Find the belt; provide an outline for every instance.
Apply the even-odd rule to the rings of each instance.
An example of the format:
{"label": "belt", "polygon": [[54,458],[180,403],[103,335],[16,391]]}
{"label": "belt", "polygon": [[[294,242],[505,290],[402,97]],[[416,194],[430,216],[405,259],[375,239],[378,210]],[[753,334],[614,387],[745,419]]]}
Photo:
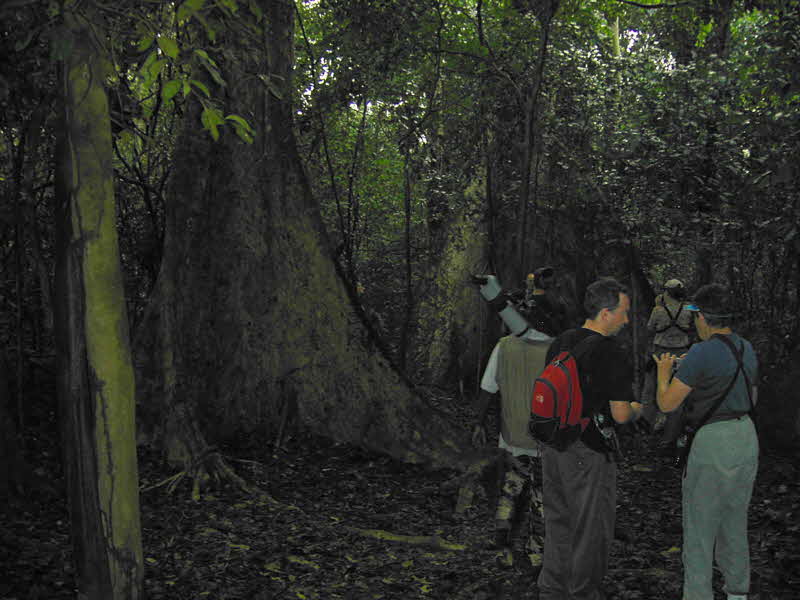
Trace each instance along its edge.
{"label": "belt", "polygon": [[723,421],[736,420],[749,415],[749,412],[737,412],[733,413],[724,413],[715,415],[710,418],[706,424],[709,424]]}

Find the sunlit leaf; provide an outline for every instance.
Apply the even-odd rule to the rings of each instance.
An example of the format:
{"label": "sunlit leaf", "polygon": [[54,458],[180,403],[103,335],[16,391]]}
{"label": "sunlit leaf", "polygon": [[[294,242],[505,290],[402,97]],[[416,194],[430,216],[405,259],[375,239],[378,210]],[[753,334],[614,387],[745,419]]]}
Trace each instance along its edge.
{"label": "sunlit leaf", "polygon": [[151,35],[142,38],[138,41],[137,45],[137,49],[139,52],[143,52],[149,49],[152,45],[154,41],[155,37]]}
{"label": "sunlit leaf", "polygon": [[175,40],[171,38],[163,36],[159,36],[157,40],[159,48],[168,56],[173,59],[177,59],[179,54],[179,49],[177,44]]}
{"label": "sunlit leaf", "polygon": [[249,132],[253,131],[251,127],[247,121],[239,115],[232,114],[225,117],[228,121],[229,120],[233,121],[243,128]]}

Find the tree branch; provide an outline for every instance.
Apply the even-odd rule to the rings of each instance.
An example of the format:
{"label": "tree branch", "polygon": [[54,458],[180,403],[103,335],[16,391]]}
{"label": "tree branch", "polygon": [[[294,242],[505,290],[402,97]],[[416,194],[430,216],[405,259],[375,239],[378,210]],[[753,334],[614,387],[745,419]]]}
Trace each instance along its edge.
{"label": "tree branch", "polygon": [[673,8],[677,8],[688,5],[690,2],[680,2],[672,4],[666,4],[662,3],[658,4],[644,4],[630,0],[618,0],[619,2],[640,8],[647,9]]}

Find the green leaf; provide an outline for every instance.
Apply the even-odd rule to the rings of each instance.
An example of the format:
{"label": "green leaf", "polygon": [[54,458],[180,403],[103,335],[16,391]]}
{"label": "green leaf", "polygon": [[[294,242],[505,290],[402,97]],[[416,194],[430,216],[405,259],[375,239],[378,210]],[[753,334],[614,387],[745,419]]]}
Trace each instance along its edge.
{"label": "green leaf", "polygon": [[224,124],[225,121],[220,110],[206,105],[201,116],[201,120],[206,128],[213,126],[218,126]]}
{"label": "green leaf", "polygon": [[159,36],[157,41],[160,49],[168,56],[173,59],[178,59],[179,50],[178,46],[174,39],[162,36]]}
{"label": "green leaf", "polygon": [[152,68],[157,59],[157,52],[150,52],[146,58],[139,72],[143,80],[143,86],[148,87],[152,84],[154,77],[152,73]]}
{"label": "green leaf", "polygon": [[197,80],[191,79],[190,83],[202,92],[206,97],[210,98],[210,92],[206,86],[201,82]]}
{"label": "green leaf", "polygon": [[164,86],[162,90],[162,97],[164,101],[168,102],[176,95],[180,92],[184,85],[184,83],[182,80],[174,79],[167,82]]}
{"label": "green leaf", "polygon": [[229,10],[233,14],[237,13],[238,8],[238,4],[237,6],[236,0],[217,0],[216,4],[220,7]]}
{"label": "green leaf", "polygon": [[143,52],[149,49],[152,45],[154,41],[154,36],[150,35],[141,38],[137,44],[137,49],[139,52]]}
{"label": "green leaf", "polygon": [[202,61],[216,67],[217,66],[213,59],[210,57],[206,51],[200,48],[194,50],[195,54],[200,57]]}
{"label": "green leaf", "polygon": [[148,70],[148,74],[151,81],[156,79],[161,72],[163,68],[167,63],[167,59],[158,59],[151,64]]}
{"label": "green leaf", "polygon": [[218,69],[208,64],[205,64],[206,69],[209,73],[214,81],[223,88],[226,84],[225,80],[222,77]]}
{"label": "green leaf", "polygon": [[235,122],[239,126],[243,128],[247,131],[252,133],[253,129],[245,119],[238,115],[232,114],[225,116],[226,120],[230,120]]}
{"label": "green leaf", "polygon": [[219,85],[224,87],[226,83],[222,77],[215,61],[202,49],[195,49],[195,53],[200,59],[201,63],[211,76],[214,81]]}
{"label": "green leaf", "polygon": [[219,139],[219,133],[218,129],[220,114],[218,110],[212,108],[206,107],[201,114],[201,122],[204,128],[209,131],[215,141]]}
{"label": "green leaf", "polygon": [[252,130],[245,129],[245,128],[234,122],[234,127],[237,134],[245,143],[252,144],[254,140],[254,136],[251,134]]}
{"label": "green leaf", "polygon": [[181,23],[195,15],[198,11],[202,9],[205,3],[205,0],[188,0],[179,7],[177,14],[177,19],[179,23]]}

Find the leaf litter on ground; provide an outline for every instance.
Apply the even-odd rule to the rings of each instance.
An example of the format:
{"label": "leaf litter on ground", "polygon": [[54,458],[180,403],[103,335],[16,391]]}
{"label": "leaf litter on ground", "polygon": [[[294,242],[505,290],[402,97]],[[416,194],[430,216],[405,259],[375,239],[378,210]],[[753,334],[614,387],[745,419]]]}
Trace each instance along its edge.
{"label": "leaf litter on ground", "polygon": [[[193,502],[189,482],[183,482],[171,493],[151,486],[171,475],[153,455],[141,454],[141,505],[145,567],[145,594],[151,600],[303,599],[360,600],[387,598],[453,600],[511,599],[522,600],[537,598],[536,573],[521,551],[515,552],[513,567],[503,567],[492,543],[493,512],[491,490],[477,487],[470,507],[460,514],[454,512],[458,491],[447,485],[457,473],[401,463],[387,457],[297,432],[285,450],[272,451],[270,440],[252,440],[224,452],[239,474],[266,493],[248,496],[231,489],[212,490]],[[605,587],[609,598],[631,600],[672,600],[680,596],[681,578],[680,474],[667,458],[654,451],[655,437],[626,436],[625,458],[619,468],[617,526]],[[62,498],[48,493],[24,499],[11,497],[0,514],[0,600],[75,598],[67,510]],[[750,514],[750,531],[754,598],[782,600],[796,599],[800,583],[800,481],[791,453],[765,451],[762,456]],[[53,458],[42,467],[59,483],[60,468]],[[721,589],[720,574],[715,573],[715,588]]]}

